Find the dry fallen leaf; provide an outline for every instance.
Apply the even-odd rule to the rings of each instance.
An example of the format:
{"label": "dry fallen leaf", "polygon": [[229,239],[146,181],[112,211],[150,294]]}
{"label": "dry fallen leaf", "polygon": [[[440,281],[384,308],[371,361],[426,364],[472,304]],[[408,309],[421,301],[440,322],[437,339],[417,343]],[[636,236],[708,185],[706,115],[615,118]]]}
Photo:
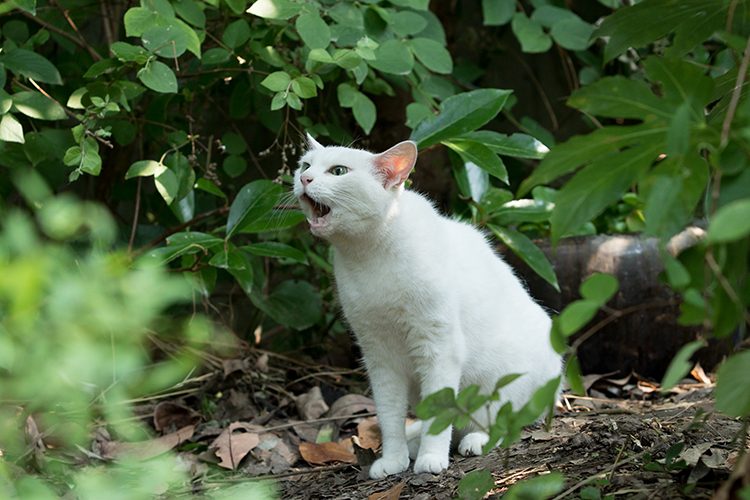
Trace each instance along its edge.
{"label": "dry fallen leaf", "polygon": [[315,386],[308,392],[299,396],[296,402],[299,413],[303,420],[313,420],[318,418],[327,412],[329,408],[325,402],[320,387]]}
{"label": "dry fallen leaf", "polygon": [[247,372],[249,368],[249,361],[246,359],[222,359],[223,373],[223,377],[226,379],[227,376],[235,371]]}
{"label": "dry fallen leaf", "polygon": [[404,487],[405,487],[405,483],[401,483],[394,486],[388,490],[384,492],[374,493],[369,496],[367,500],[398,500],[401,492]]}
{"label": "dry fallen leaf", "polygon": [[712,381],[706,374],[698,361],[690,373],[695,379],[704,384],[709,385],[713,383]]}
{"label": "dry fallen leaf", "polygon": [[106,459],[115,459],[127,456],[138,461],[144,461],[150,459],[166,452],[176,447],[192,437],[195,426],[191,425],[169,434],[151,440],[135,442],[124,442],[110,441],[101,443],[101,456]]}
{"label": "dry fallen leaf", "polygon": [[208,448],[217,447],[215,454],[222,460],[218,465],[225,468],[236,470],[239,463],[250,451],[259,444],[260,440],[257,433],[242,432],[234,434],[233,431],[237,429],[245,429],[241,423],[235,422],[225,429]]}
{"label": "dry fallen leaf", "polygon": [[376,450],[381,445],[381,432],[377,417],[370,417],[365,419],[364,419],[358,424],[357,429],[359,442],[357,444],[363,448]]}
{"label": "dry fallen leaf", "polygon": [[201,419],[201,415],[195,411],[183,405],[167,401],[164,401],[157,404],[154,410],[154,425],[156,430],[159,431],[169,428],[173,423],[176,429],[180,429],[190,425],[197,424]]}
{"label": "dry fallen leaf", "polygon": [[342,445],[335,442],[327,442],[325,443],[300,443],[299,448],[300,454],[304,460],[311,464],[317,465],[321,465],[333,462],[356,463],[356,456]]}

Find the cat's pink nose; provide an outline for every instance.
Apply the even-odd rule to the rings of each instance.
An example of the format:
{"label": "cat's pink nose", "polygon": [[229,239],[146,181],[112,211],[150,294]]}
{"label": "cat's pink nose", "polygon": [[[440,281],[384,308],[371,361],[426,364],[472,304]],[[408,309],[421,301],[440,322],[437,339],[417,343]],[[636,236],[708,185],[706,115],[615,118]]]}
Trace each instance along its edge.
{"label": "cat's pink nose", "polygon": [[306,186],[312,182],[312,177],[305,174],[304,173],[301,177],[301,181],[304,187],[305,186]]}

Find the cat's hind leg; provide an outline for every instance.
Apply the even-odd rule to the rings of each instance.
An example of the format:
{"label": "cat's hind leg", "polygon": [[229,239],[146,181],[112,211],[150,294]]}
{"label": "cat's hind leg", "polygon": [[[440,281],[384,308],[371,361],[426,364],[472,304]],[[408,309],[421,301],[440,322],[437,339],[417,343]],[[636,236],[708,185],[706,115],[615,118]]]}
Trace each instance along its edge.
{"label": "cat's hind leg", "polygon": [[461,431],[458,436],[458,452],[464,456],[469,456],[473,455],[478,456],[482,454],[482,450],[489,440],[489,436],[486,431],[490,428],[493,419],[492,417],[496,416],[499,409],[499,403],[496,402],[491,404],[489,408],[483,407],[476,411],[472,416],[474,421],[469,423]]}
{"label": "cat's hind leg", "polygon": [[418,421],[406,426],[406,436],[410,459],[412,460],[416,460],[418,453],[421,440],[421,434],[422,422]]}

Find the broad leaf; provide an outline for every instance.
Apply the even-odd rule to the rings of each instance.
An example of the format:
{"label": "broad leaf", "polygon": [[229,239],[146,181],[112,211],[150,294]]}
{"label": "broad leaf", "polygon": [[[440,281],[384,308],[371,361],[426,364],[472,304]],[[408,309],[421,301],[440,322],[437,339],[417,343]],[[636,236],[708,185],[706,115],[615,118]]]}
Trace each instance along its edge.
{"label": "broad leaf", "polygon": [[250,253],[261,256],[277,258],[287,258],[303,264],[309,264],[303,252],[291,246],[277,242],[261,242],[241,247],[244,250]]}
{"label": "broad leaf", "polygon": [[42,94],[38,92],[21,91],[12,95],[13,104],[17,110],[29,117],[44,120],[64,120],[67,116],[63,108],[58,104]]}
{"label": "broad leaf", "polygon": [[575,333],[593,319],[600,307],[599,301],[585,300],[576,300],[569,304],[560,314],[558,323],[562,334],[567,337]]}
{"label": "broad leaf", "polygon": [[331,40],[331,32],[329,27],[316,13],[304,13],[297,18],[296,23],[296,28],[304,43],[311,49],[323,49],[327,48]]}
{"label": "broad leaf", "polygon": [[716,408],[723,413],[731,417],[747,417],[750,413],[750,351],[743,351],[729,357],[719,368],[717,375],[717,383],[714,393],[716,400]]}
{"label": "broad leaf", "polygon": [[177,93],[178,87],[176,77],[172,69],[162,62],[156,61],[152,61],[138,72],[138,77],[145,86],[157,92],[164,93]]}
{"label": "broad leaf", "polygon": [[559,190],[556,200],[556,207],[550,219],[553,244],[557,242],[562,236],[576,229],[602,212],[609,206],[617,201],[627,189],[631,187],[651,165],[661,149],[660,144],[649,148],[633,148],[597,160],[579,172]]}
{"label": "broad leaf", "polygon": [[510,22],[516,10],[516,4],[514,0],[482,0],[482,4],[483,24],[487,26],[497,26],[504,25]]}
{"label": "broad leaf", "polygon": [[0,54],[0,63],[5,65],[5,68],[16,74],[31,78],[39,82],[54,84],[62,84],[62,80],[60,74],[54,65],[48,60],[39,54],[23,49],[16,49],[9,52],[4,52]]}
{"label": "broad leaf", "polygon": [[467,163],[472,163],[476,165],[507,184],[508,180],[507,171],[502,161],[496,153],[486,146],[476,142],[465,140],[449,140],[441,143],[454,151]]}
{"label": "broad leaf", "polygon": [[313,287],[310,283],[303,281],[296,281],[291,280],[282,282],[268,297],[259,298],[255,294],[251,298],[255,297],[254,304],[279,323],[287,325],[297,330],[302,330],[310,327],[321,321],[323,303],[319,293]]}
{"label": "broad leaf", "polygon": [[709,224],[708,233],[706,241],[710,243],[723,243],[735,241],[750,234],[750,199],[744,198],[727,204],[720,208]]}
{"label": "broad leaf", "polygon": [[512,28],[513,32],[520,43],[522,51],[526,53],[536,53],[545,52],[552,47],[552,41],[549,35],[544,32],[540,23],[527,17],[523,12],[518,12],[513,16],[512,23]]}
{"label": "broad leaf", "polygon": [[411,72],[414,66],[414,58],[410,49],[409,42],[406,41],[393,39],[381,44],[375,51],[376,59],[367,61],[369,65],[381,72],[401,75],[405,75]]}
{"label": "broad leaf", "polygon": [[184,31],[175,26],[165,25],[167,26],[155,26],[144,31],[141,39],[143,44],[146,49],[162,57],[169,58],[173,58],[181,56],[187,49],[187,37]]}
{"label": "broad leaf", "polygon": [[489,229],[541,277],[555,288],[559,293],[560,289],[554,269],[545,255],[529,238],[522,233],[511,229],[492,225],[488,225]]}
{"label": "broad leaf", "polygon": [[661,384],[660,392],[666,393],[684,378],[690,370],[693,365],[689,361],[693,354],[699,349],[706,344],[704,340],[697,340],[684,345],[677,353],[671,361],[663,378]]}
{"label": "broad leaf", "polygon": [[410,40],[410,46],[414,54],[421,63],[427,68],[435,73],[444,74],[450,74],[453,70],[453,64],[451,56],[445,47],[438,42],[427,38],[415,38]]}
{"label": "broad leaf", "polygon": [[649,119],[658,118],[669,120],[672,115],[673,109],[667,102],[657,97],[644,82],[630,79],[620,76],[614,76],[601,79],[576,91],[570,98],[567,104],[596,116],[619,118]]}
{"label": "broad leaf", "polygon": [[423,149],[444,140],[456,137],[479,128],[493,119],[502,108],[510,95],[512,91],[496,89],[480,89],[451,97],[442,102],[440,115],[431,121],[422,121],[415,128],[411,135],[410,139],[418,143],[419,148]]}
{"label": "broad leaf", "polygon": [[151,160],[144,160],[133,163],[126,173],[125,178],[126,180],[134,177],[143,176],[151,176],[160,174],[168,168],[161,163]]}
{"label": "broad leaf", "polygon": [[263,216],[271,210],[277,202],[279,195],[283,192],[283,188],[279,185],[267,180],[256,180],[244,186],[238,193],[231,206],[226,227],[226,238],[229,238],[236,233],[244,226],[250,224]]}
{"label": "broad leaf", "polygon": [[285,0],[258,0],[246,11],[249,13],[263,18],[272,19],[288,19],[298,14],[302,8],[302,4]]}
{"label": "broad leaf", "polygon": [[484,144],[500,155],[523,158],[542,159],[549,150],[545,145],[535,138],[529,135],[518,133],[508,136],[493,131],[481,130],[480,131],[470,132],[459,137]]}
{"label": "broad leaf", "polygon": [[231,49],[234,49],[243,45],[251,38],[251,30],[246,20],[240,19],[227,26],[224,32],[222,38],[223,43]]}
{"label": "broad leaf", "polygon": [[583,298],[590,301],[597,302],[600,306],[606,304],[615,294],[619,287],[618,281],[613,275],[605,273],[594,273],[584,281],[580,287],[580,293]]}
{"label": "broad leaf", "polygon": [[503,500],[545,500],[552,497],[563,489],[564,485],[564,475],[558,472],[552,472],[552,473],[541,475],[515,483],[503,496]]}
{"label": "broad leaf", "polygon": [[0,140],[8,142],[24,143],[24,138],[22,125],[18,121],[11,113],[5,113],[0,121]]}

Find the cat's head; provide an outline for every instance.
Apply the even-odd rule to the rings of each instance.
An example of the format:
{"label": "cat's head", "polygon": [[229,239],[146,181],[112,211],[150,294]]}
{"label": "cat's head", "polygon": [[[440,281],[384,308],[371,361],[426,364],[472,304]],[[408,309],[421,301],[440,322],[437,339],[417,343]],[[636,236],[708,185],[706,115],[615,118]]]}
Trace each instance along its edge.
{"label": "cat's head", "polygon": [[381,224],[389,215],[395,202],[403,190],[403,185],[416,162],[417,148],[414,142],[404,141],[382,153],[375,154],[362,150],[344,147],[324,147],[308,134],[307,138],[308,148],[305,154],[300,158],[294,181],[294,193],[310,223],[312,234],[329,239],[338,235],[354,236],[370,231],[374,225]]}

